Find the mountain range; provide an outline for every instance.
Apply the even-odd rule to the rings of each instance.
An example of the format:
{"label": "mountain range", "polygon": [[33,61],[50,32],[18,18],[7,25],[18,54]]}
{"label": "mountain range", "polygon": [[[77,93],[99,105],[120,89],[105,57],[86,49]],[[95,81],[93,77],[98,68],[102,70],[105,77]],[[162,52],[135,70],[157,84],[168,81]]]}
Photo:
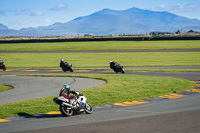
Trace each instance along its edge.
{"label": "mountain range", "polygon": [[108,35],[113,34],[111,35],[130,34],[147,34],[154,31],[165,32],[175,32],[178,30],[186,31],[189,30],[200,31],[200,20],[196,19],[191,19],[173,14],[168,12],[162,12],[139,9],[134,7],[133,8],[117,11],[119,10],[104,9],[100,11],[94,13],[90,15],[76,18],[75,19],[65,23],[56,23],[52,25],[47,26],[43,26],[35,28],[25,28],[18,30],[8,29],[5,25],[0,24],[0,36],[34,36],[38,37],[43,36],[75,36],[87,34],[96,35]]}

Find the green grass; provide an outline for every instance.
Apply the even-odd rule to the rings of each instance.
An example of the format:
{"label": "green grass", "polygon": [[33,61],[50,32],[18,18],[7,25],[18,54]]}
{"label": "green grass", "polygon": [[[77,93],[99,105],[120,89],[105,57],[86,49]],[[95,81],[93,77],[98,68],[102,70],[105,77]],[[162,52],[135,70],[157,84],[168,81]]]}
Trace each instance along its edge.
{"label": "green grass", "polygon": [[62,58],[69,62],[68,63],[72,64],[74,68],[83,67],[104,67],[108,66],[109,69],[109,61],[112,60],[116,61],[121,64],[125,66],[185,66],[189,65],[192,66],[196,66],[200,65],[200,53],[198,52],[149,52],[147,53],[50,53],[52,54],[46,53],[0,53],[0,57],[2,57],[7,68],[8,69],[60,69],[59,67],[60,59]]}
{"label": "green grass", "polygon": [[16,43],[0,44],[0,51],[46,51],[65,50],[127,50],[146,49],[199,49],[200,47],[200,40],[180,40],[178,41],[99,41],[79,42],[61,42],[41,43]]}
{"label": "green grass", "polygon": [[[195,84],[187,80],[167,77],[162,77],[142,76],[136,75],[102,74],[71,74],[66,75],[65,73],[60,75],[36,75],[39,76],[66,76],[94,78],[105,80],[107,81],[107,84],[92,88],[84,89],[79,92],[83,92],[88,99],[88,101],[92,106],[110,104],[121,102],[137,100],[151,98],[167,94],[173,93],[173,91],[179,92],[185,90],[190,89],[195,87]],[[24,101],[18,102],[2,105],[0,105],[0,118],[5,118],[11,116],[17,116],[20,114],[26,114],[45,113],[51,111],[58,111],[60,107],[51,100],[57,96],[51,96],[49,97],[41,98]]]}
{"label": "green grass", "polygon": [[0,85],[0,92],[6,91],[12,89],[12,86],[2,85]]}

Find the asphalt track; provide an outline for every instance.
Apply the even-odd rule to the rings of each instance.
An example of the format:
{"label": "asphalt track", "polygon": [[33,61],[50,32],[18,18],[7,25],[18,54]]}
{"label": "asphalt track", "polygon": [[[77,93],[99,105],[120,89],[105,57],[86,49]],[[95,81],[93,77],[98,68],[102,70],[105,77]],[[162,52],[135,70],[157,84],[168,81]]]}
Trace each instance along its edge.
{"label": "asphalt track", "polygon": [[[103,133],[101,132],[110,133],[122,132],[151,133],[190,133],[200,133],[200,97],[199,93],[186,92],[183,94],[188,93],[185,97],[174,99],[161,98],[149,99],[150,102],[143,104],[123,107],[107,105],[93,108],[95,109],[93,113],[89,115],[85,114],[75,115],[71,117],[66,118],[59,115],[51,115],[41,116],[39,115],[23,117],[18,117],[18,120],[13,121],[9,122],[0,123],[0,132],[27,132],[33,133],[35,132],[40,133],[44,132],[53,133],[58,132],[91,133]],[[178,78],[182,78],[193,81],[200,81],[200,72],[146,72],[126,71],[126,74],[146,75],[157,76],[166,76]],[[89,71],[83,72],[75,71],[75,73],[114,73],[107,71]],[[8,74],[13,73],[38,73],[38,71],[19,71],[21,70],[13,72],[7,72]],[[48,73],[62,73],[60,72],[52,72],[52,71]],[[42,71],[39,73],[46,73],[46,71]],[[6,76],[9,78],[14,78],[11,76]],[[73,79],[68,81],[72,83]],[[12,81],[7,79],[6,82]],[[17,81],[15,85],[18,85]],[[57,83],[56,87],[57,89],[58,85]]]}
{"label": "asphalt track", "polygon": [[13,86],[15,88],[8,91],[2,92],[0,94],[0,105],[3,104],[10,103],[18,101],[27,100],[35,98],[47,97],[48,96],[58,95],[60,90],[64,84],[69,84],[71,88],[71,89],[76,90],[76,91],[101,85],[106,83],[105,81],[92,79],[85,78],[65,77],[37,77],[25,76],[1,75],[0,78],[0,84],[9,85]]}

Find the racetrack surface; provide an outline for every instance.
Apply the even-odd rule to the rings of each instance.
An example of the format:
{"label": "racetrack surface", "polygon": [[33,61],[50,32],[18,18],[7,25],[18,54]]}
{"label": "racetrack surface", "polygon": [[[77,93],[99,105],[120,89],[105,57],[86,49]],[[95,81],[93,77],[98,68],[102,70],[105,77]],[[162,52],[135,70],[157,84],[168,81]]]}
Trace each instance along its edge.
{"label": "racetrack surface", "polygon": [[0,105],[3,104],[14,102],[36,98],[46,97],[49,96],[58,95],[60,90],[64,84],[69,84],[72,90],[76,90],[76,91],[101,85],[105,84],[107,82],[100,80],[84,78],[66,77],[38,77],[26,76],[0,75],[0,84],[6,85],[10,85],[14,87],[14,89],[0,93]]}
{"label": "racetrack surface", "polygon": [[24,133],[49,133],[62,132],[60,133],[67,131],[67,132],[80,133],[199,133],[200,129],[199,125],[200,111],[200,110],[194,110],[190,111],[180,112],[160,115],[155,115],[143,117],[135,118],[124,119],[108,121],[89,123],[91,124],[81,124],[68,126],[64,126],[52,128],[47,128],[35,130],[32,130],[24,131]]}

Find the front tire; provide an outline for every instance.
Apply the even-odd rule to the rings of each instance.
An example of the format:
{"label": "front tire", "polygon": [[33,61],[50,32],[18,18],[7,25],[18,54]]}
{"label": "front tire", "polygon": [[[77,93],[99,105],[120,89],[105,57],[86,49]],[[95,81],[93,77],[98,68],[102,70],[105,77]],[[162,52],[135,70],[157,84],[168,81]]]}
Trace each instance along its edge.
{"label": "front tire", "polygon": [[67,106],[61,105],[60,106],[60,111],[63,116],[67,116],[68,117],[72,116],[73,112],[73,110],[71,109],[67,109]]}
{"label": "front tire", "polygon": [[93,108],[91,106],[87,101],[85,107],[85,111],[87,114],[91,114],[93,112]]}
{"label": "front tire", "polygon": [[70,68],[70,72],[73,72],[73,68]]}
{"label": "front tire", "polygon": [[124,75],[125,71],[122,69],[121,73],[122,72]]}

